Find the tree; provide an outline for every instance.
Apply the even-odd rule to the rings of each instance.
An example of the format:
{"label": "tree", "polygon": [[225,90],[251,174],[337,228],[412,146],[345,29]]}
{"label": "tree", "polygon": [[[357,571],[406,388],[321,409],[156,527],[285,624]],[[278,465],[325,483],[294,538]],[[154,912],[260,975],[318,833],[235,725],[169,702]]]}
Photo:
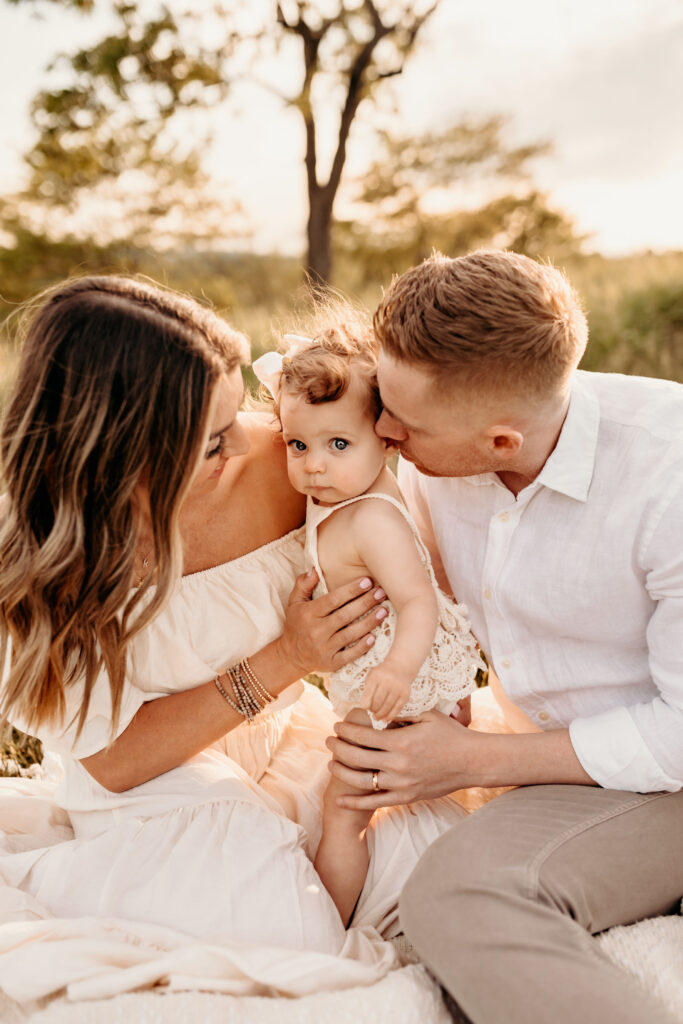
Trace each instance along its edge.
{"label": "tree", "polygon": [[[91,11],[94,7],[94,0],[49,0],[53,3],[60,3],[67,7],[71,7],[85,11]],[[23,3],[23,5],[33,4],[35,5],[41,1],[39,0],[7,0],[11,5],[16,6]]]}
{"label": "tree", "polygon": [[215,68],[194,40],[181,49],[172,44],[181,28],[168,10],[162,10],[158,17],[145,21],[135,4],[120,0],[114,4],[120,27],[93,48],[57,58],[53,65],[70,78],[69,84],[39,92],[32,103],[31,116],[37,139],[25,156],[29,179],[23,191],[3,200],[2,227],[17,238],[23,231],[48,240],[83,239],[86,248],[116,245],[183,244],[211,239],[238,215],[234,204],[230,209],[212,193],[200,159],[201,140],[189,144],[166,128],[180,110],[208,103],[224,90]]}
{"label": "tree", "polygon": [[410,136],[383,133],[372,165],[352,186],[348,217],[339,222],[335,235],[336,244],[348,264],[354,264],[358,278],[385,281],[388,275],[423,260],[435,247],[453,256],[486,245],[510,248],[534,257],[545,255],[562,258],[577,250],[581,241],[567,215],[548,206],[547,197],[531,185],[530,163],[550,150],[546,142],[511,147],[505,140],[506,120],[498,115],[478,120],[463,120],[443,130]]}
{"label": "tree", "polygon": [[[303,59],[304,76],[300,92],[288,101],[299,110],[304,122],[306,137],[305,160],[309,206],[307,229],[308,248],[307,269],[315,277],[326,282],[330,277],[332,213],[346,159],[347,145],[352,124],[360,104],[381,81],[400,74],[422,27],[436,8],[438,0],[425,6],[412,2],[380,5],[376,0],[341,0],[331,14],[323,18],[316,10],[316,5],[305,0],[277,3],[278,23],[284,32],[299,37]],[[327,180],[321,179],[318,163],[318,117],[314,97],[316,80],[331,73],[338,81],[342,100],[336,146]]]}
{"label": "tree", "polygon": [[[201,17],[192,11],[174,14],[164,5],[150,18],[145,0],[114,0],[121,27],[91,50],[82,50],[68,58],[73,84],[37,95],[32,113],[39,140],[26,156],[32,178],[23,197],[23,217],[39,203],[73,214],[94,189],[105,195],[125,176],[140,172],[158,186],[143,192],[149,199],[125,215],[134,232],[150,235],[175,228],[171,211],[178,209],[178,187],[200,204],[185,220],[195,225],[205,223],[211,203],[201,206],[208,190],[198,155],[205,143],[189,148],[180,144],[176,125],[179,115],[190,108],[214,106],[227,99],[234,83],[256,73],[265,57],[296,52],[301,72],[299,88],[285,96],[270,82],[268,87],[301,116],[305,139],[305,169],[309,202],[307,271],[317,280],[328,281],[331,269],[330,239],[334,204],[343,175],[351,130],[360,104],[375,93],[382,81],[400,75],[422,28],[436,8],[439,0],[274,0],[270,13],[257,22],[247,0],[211,9],[212,41],[202,36]],[[336,100],[338,125],[329,171],[322,172],[320,153],[320,120],[329,119]],[[88,11],[92,0],[60,0]]]}

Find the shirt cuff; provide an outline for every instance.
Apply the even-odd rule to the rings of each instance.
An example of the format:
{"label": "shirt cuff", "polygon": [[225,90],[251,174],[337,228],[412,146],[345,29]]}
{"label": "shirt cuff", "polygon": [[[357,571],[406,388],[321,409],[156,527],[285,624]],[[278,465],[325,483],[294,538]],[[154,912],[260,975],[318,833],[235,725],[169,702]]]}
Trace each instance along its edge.
{"label": "shirt cuff", "polygon": [[594,716],[575,719],[569,726],[570,738],[575,752],[583,768],[594,781],[604,788],[644,793],[665,791],[675,792],[683,788],[683,784],[665,773],[646,745],[627,708],[622,707],[613,709]]}

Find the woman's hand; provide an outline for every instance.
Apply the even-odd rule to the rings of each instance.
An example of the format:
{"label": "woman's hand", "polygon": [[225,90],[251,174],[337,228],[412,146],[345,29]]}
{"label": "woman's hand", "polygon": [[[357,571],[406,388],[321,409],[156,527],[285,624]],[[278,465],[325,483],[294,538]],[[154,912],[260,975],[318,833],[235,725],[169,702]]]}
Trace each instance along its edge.
{"label": "woman's hand", "polygon": [[300,676],[313,672],[334,672],[358,657],[375,642],[371,632],[387,614],[387,610],[376,606],[387,597],[384,591],[373,586],[372,580],[366,577],[340,587],[316,599],[311,598],[318,579],[315,569],[297,578],[287,606],[283,631],[278,643],[281,656],[285,662],[295,667]]}

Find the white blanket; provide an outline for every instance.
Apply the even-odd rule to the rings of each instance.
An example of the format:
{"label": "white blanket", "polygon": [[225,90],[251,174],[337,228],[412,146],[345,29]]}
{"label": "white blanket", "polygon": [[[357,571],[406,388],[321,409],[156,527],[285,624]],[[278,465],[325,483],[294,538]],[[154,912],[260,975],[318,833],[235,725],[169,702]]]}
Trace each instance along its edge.
{"label": "white blanket", "polygon": [[[158,926],[148,935],[146,926],[126,921],[88,919],[90,942],[87,948],[76,938],[82,935],[83,919],[45,919],[38,906],[17,905],[17,891],[0,887],[0,951],[25,961],[28,953],[33,978],[52,975],[55,969],[73,979],[68,989],[55,994],[47,988],[44,998],[32,1003],[22,1002],[21,972],[4,971],[4,994],[0,988],[0,1023],[7,1024],[181,1024],[195,1020],[207,1024],[335,1024],[345,1021],[372,1024],[448,1024],[450,1018],[441,999],[440,991],[423,966],[409,962],[410,955],[384,942],[386,976],[368,985],[367,969],[353,958],[353,949],[335,967],[335,991],[317,991],[316,978],[318,967],[329,979],[329,956],[311,953],[294,981],[285,951],[263,947],[263,985],[254,987],[254,961],[250,958],[251,979],[247,988],[239,972],[239,950],[187,943],[187,937],[168,930],[160,948]],[[596,939],[596,948],[634,976],[668,1007],[674,1019],[683,1023],[683,917],[671,916],[613,929]],[[47,779],[3,779],[0,788],[0,814],[6,850],[64,840],[70,833],[69,821],[51,802],[53,784]],[[287,983],[277,995],[277,981],[279,960]],[[351,941],[363,943],[363,929],[354,929]],[[240,994],[257,990],[264,995]]]}
{"label": "white blanket", "polygon": [[[4,1024],[148,1024],[185,1024],[192,1020],[204,1024],[340,1024],[344,1021],[369,1024],[450,1024],[450,1017],[442,1001],[439,989],[422,966],[409,964],[391,972],[388,976],[370,987],[355,987],[343,991],[316,993],[296,999],[233,996],[201,992],[169,992],[166,988],[122,994],[110,999],[74,1003],[64,995],[22,1007],[0,993],[0,1021]],[[683,1022],[683,917],[665,917],[611,930],[595,940],[604,953],[630,973],[666,1005],[674,1020]]]}

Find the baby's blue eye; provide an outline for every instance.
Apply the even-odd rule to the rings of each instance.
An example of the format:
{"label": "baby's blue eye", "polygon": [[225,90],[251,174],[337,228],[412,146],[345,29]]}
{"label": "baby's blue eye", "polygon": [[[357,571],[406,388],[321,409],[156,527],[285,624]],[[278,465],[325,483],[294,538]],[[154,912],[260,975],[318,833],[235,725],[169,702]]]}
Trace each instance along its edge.
{"label": "baby's blue eye", "polygon": [[349,446],[349,442],[343,439],[339,438],[335,438],[332,442],[332,446],[334,450],[339,451],[343,451]]}
{"label": "baby's blue eye", "polygon": [[290,441],[288,445],[289,448],[297,452],[303,452],[307,449],[305,443],[299,440],[295,439]]}

